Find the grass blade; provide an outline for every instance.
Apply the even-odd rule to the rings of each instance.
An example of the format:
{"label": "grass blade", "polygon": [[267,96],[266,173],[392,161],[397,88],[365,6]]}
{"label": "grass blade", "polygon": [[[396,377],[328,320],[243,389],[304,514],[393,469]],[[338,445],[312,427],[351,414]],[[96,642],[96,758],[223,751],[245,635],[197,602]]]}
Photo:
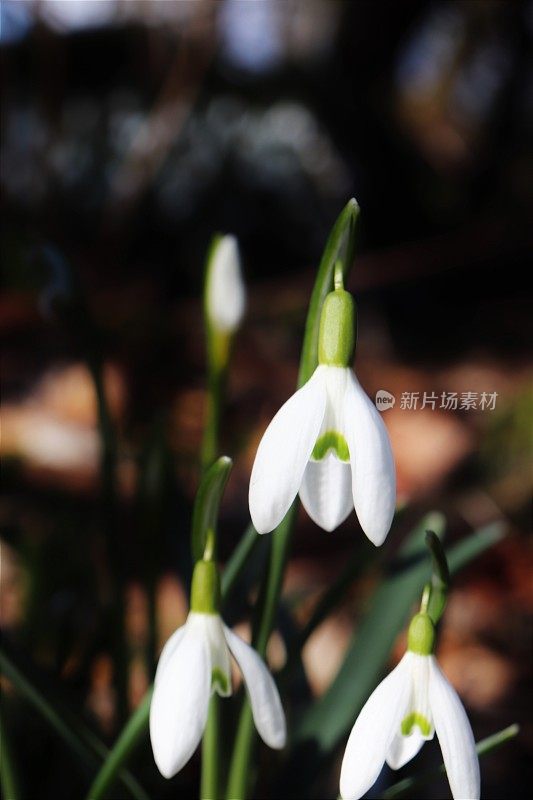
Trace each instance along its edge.
{"label": "grass blade", "polygon": [[[22,673],[6,654],[2,651],[0,655],[0,670],[14,685],[20,693],[46,721],[82,763],[86,767],[93,771],[99,767],[101,760],[106,758],[111,751],[81,722],[70,723],[66,721],[66,715],[58,712],[54,706]],[[148,796],[130,773],[123,771],[118,777],[136,800],[148,800]]]}
{"label": "grass blade", "polygon": [[[98,773],[87,795],[87,800],[98,800],[104,797],[130,755],[141,739],[147,732],[151,694],[151,689],[145,696],[140,704],[127,723],[118,739]],[[149,800],[148,796],[143,793],[144,800]]]}

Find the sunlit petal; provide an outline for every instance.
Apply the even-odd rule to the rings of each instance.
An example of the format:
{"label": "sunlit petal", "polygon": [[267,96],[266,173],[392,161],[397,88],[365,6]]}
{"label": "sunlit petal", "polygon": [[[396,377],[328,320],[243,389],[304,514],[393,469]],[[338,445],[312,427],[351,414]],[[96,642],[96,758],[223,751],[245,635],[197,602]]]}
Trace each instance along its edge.
{"label": "sunlit petal", "polygon": [[396,495],[395,468],[388,433],[379,413],[358,382],[355,376],[351,373],[344,399],[344,432],[349,447],[352,470],[352,486],[354,505],[361,526],[368,537],[376,546],[382,544],[390,528],[395,509]]}
{"label": "sunlit petal", "polygon": [[250,512],[253,524],[259,533],[265,533],[274,529],[284,517],[298,492],[306,465],[309,459],[318,435],[325,410],[326,392],[322,376],[315,373],[310,380],[289,399],[276,414],[267,429],[259,445],[251,475],[249,494]]}
{"label": "sunlit petal", "polygon": [[455,800],[480,800],[480,779],[479,762],[475,747],[475,742],[472,730],[464,708],[456,692],[442,672],[435,658],[431,657],[429,689],[429,697],[436,733],[438,737],[451,790]]}
{"label": "sunlit petal", "polygon": [[155,762],[164,777],[169,778],[176,774],[190,759],[199,743],[206,723],[211,683],[211,674],[208,643],[206,639],[199,634],[195,626],[186,626],[186,631],[167,659],[164,669],[160,671],[154,689],[150,710],[150,735]]}
{"label": "sunlit petal", "polygon": [[261,737],[267,745],[275,749],[283,748],[286,741],[286,726],[285,717],[276,685],[266,665],[253,648],[252,648],[228,628],[224,626],[225,635],[230,649],[242,673],[249,696],[255,725]]}
{"label": "sunlit petal", "polygon": [[410,688],[410,667],[408,659],[404,658],[373,692],[363,708],[352,729],[346,748],[341,768],[340,789],[342,800],[356,800],[364,795],[377,779],[386,759],[392,739],[398,730],[409,700]]}

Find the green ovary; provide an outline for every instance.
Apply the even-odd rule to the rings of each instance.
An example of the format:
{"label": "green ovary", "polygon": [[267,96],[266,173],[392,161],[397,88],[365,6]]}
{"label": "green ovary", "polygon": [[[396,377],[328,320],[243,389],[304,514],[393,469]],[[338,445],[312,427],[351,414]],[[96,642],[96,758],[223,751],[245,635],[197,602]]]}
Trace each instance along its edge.
{"label": "green ovary", "polygon": [[417,712],[412,712],[404,718],[401,724],[401,731],[402,735],[407,736],[411,734],[414,727],[417,726],[424,737],[430,736],[431,732],[431,725],[427,718]]}
{"label": "green ovary", "polygon": [[332,449],[340,461],[349,462],[350,458],[349,449],[346,440],[342,434],[333,430],[329,430],[317,439],[311,456],[312,460],[321,461],[327,454]]}
{"label": "green ovary", "polygon": [[223,694],[228,694],[229,688],[229,682],[228,678],[220,668],[216,667],[212,671],[212,687],[215,688],[218,686],[220,690]]}

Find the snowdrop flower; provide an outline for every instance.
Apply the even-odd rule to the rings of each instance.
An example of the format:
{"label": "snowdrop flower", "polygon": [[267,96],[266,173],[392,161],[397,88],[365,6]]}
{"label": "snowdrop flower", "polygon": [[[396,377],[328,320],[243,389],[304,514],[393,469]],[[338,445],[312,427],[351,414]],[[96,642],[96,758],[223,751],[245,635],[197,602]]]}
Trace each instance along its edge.
{"label": "snowdrop flower", "polygon": [[355,800],[363,796],[377,779],[385,761],[394,769],[399,769],[416,755],[426,740],[432,739],[436,731],[454,800],[479,800],[480,792],[479,763],[472,730],[459,697],[442,672],[433,653],[435,629],[429,616],[425,612],[414,616],[409,629],[408,650],[397,666],[374,691],[363,708],[350,734],[341,768],[340,791],[343,800]]}
{"label": "snowdrop flower", "polygon": [[363,531],[376,546],[382,544],[389,530],[395,510],[395,468],[387,431],[379,413],[362,388],[350,367],[355,343],[355,307],[351,295],[343,289],[341,281],[337,281],[335,290],[327,295],[321,314],[319,338],[319,364],[311,378],[279,410],[268,427],[260,443],[252,470],[249,493],[250,514],[258,533],[270,532],[281,522],[298,492],[308,515],[323,529],[331,531],[341,524],[354,507]]}
{"label": "snowdrop flower", "polygon": [[255,651],[224,624],[218,612],[219,582],[216,565],[211,561],[198,561],[194,569],[191,597],[191,610],[185,623],[172,635],[163,648],[156,673],[150,711],[150,734],[153,752],[157,766],[164,777],[171,778],[188,762],[200,742],[207,719],[210,695],[216,691],[222,698],[232,694],[230,663],[230,653],[240,668],[250,699],[255,725],[262,739],[272,748],[281,749],[286,742],[286,723],[277,688],[265,664]]}
{"label": "snowdrop flower", "polygon": [[243,317],[245,306],[245,290],[241,272],[238,246],[236,238],[230,235],[215,238],[209,257],[206,277],[205,298],[206,316],[211,326],[220,334],[233,334],[238,327]]}

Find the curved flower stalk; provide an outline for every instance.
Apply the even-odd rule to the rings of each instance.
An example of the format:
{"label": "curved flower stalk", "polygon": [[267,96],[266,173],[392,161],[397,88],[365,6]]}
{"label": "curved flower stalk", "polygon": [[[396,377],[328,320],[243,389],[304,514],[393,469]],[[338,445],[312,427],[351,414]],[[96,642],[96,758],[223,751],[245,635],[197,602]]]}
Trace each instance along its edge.
{"label": "curved flower stalk", "polygon": [[352,359],[355,341],[355,310],[352,296],[342,288],[342,282],[337,278],[335,290],[326,297],[321,316],[319,340],[319,364],[311,378],[285,403],[272,420],[261,440],[252,470],[249,493],[250,514],[258,533],[271,532],[284,517],[298,492],[308,514],[323,530],[332,531],[344,521],[354,507],[363,531],[376,546],[382,544],[390,528],[395,508],[396,490],[394,461],[387,431],[379,413],[360,385],[349,364]]}
{"label": "curved flower stalk", "polygon": [[373,692],[363,708],[350,734],[341,767],[340,788],[342,800],[356,800],[364,795],[375,782],[385,762],[393,769],[400,769],[417,754],[425,741],[437,734],[453,797],[457,800],[480,800],[480,779],[479,764],[473,733],[464,708],[457,694],[442,672],[434,655],[435,628],[428,614],[420,613],[413,618],[409,629],[408,650],[398,665]]}
{"label": "curved flower stalk", "polygon": [[150,734],[154,758],[161,774],[167,778],[172,777],[188,762],[200,742],[207,720],[209,700],[214,691],[225,698],[232,694],[230,659],[232,654],[240,669],[249,695],[256,727],[265,743],[276,750],[282,748],[286,740],[286,723],[278,692],[273,679],[265,664],[255,651],[224,624],[218,612],[218,576],[214,562],[200,560],[194,570],[191,597],[191,610],[184,625],[175,631],[163,648],[156,673],[150,711]]}

